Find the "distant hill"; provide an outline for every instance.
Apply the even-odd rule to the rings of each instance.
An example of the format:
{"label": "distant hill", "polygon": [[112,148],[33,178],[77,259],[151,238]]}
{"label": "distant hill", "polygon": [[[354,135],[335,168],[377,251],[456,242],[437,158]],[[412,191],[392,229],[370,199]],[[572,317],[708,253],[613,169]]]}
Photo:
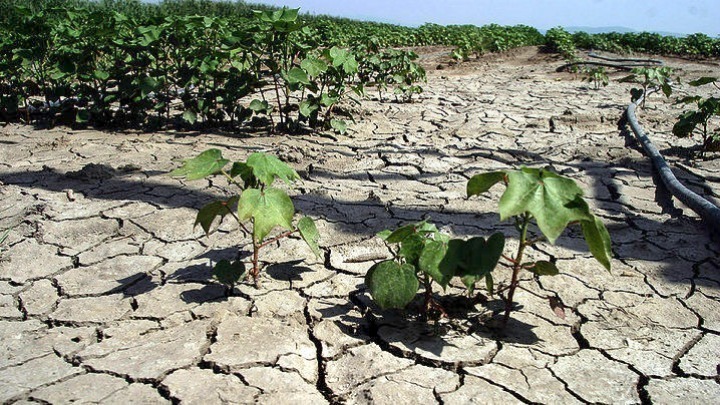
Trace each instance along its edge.
{"label": "distant hill", "polygon": [[[630,28],[618,26],[598,27],[576,26],[568,26],[563,28],[568,31],[572,33],[577,32],[585,32],[591,34],[607,33],[611,32],[624,33],[637,33],[642,31],[635,30]],[[665,36],[683,37],[687,35],[685,34],[675,33],[671,32],[657,31],[651,31],[659,34]]]}

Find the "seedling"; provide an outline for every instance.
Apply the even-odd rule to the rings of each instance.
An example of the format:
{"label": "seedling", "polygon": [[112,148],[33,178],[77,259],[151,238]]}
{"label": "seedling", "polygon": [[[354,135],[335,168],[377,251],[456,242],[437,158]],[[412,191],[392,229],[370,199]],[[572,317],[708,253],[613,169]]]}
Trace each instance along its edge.
{"label": "seedling", "polygon": [[599,90],[601,86],[606,87],[609,83],[609,78],[607,73],[604,67],[598,67],[586,70],[585,72],[586,76],[582,80],[594,84],[594,89]]}
{"label": "seedling", "polygon": [[[222,175],[232,184],[240,189],[240,193],[225,200],[214,201],[201,208],[196,217],[195,226],[200,225],[208,236],[215,218],[220,217],[220,223],[228,213],[238,222],[241,230],[252,237],[252,267],[249,274],[257,288],[260,269],[259,258],[259,250],[282,239],[298,233],[317,257],[321,256],[318,244],[319,234],[314,221],[308,217],[303,217],[293,226],[293,220],[295,209],[291,199],[283,190],[271,186],[277,178],[289,184],[300,178],[297,172],[274,156],[261,153],[252,153],[245,162],[238,161],[233,163],[229,171],[224,169],[230,161],[223,158],[220,149],[209,149],[194,158],[185,160],[181,167],[170,173],[172,176],[183,177],[189,180],[196,180],[215,175]],[[246,274],[244,262],[223,260],[214,265],[213,274],[220,282],[232,286]],[[277,227],[286,231],[271,236],[271,232]]]}
{"label": "seedling", "polygon": [[447,235],[439,232],[436,226],[424,221],[414,224],[406,225],[394,231],[384,231],[378,234],[388,244],[398,245],[394,259],[381,262],[373,266],[366,275],[365,282],[377,304],[382,308],[404,308],[414,299],[421,284],[424,289],[424,299],[423,314],[429,317],[446,315],[445,309],[433,298],[432,285],[433,280],[445,290],[454,276],[458,276],[471,294],[474,289],[475,283],[481,279],[485,279],[489,290],[492,290],[492,277],[490,273],[497,263],[504,247],[504,236],[498,232],[487,239],[476,237],[468,240],[452,239]]}
{"label": "seedling", "polygon": [[634,88],[631,89],[631,101],[635,102],[642,97],[641,105],[644,109],[648,94],[648,88],[660,88],[664,95],[669,98],[672,93],[672,89],[671,85],[672,81],[670,76],[673,72],[673,69],[669,67],[644,67],[631,69],[632,74],[619,80],[621,82],[629,82],[641,84],[642,89]]}
{"label": "seedling", "polygon": [[[680,115],[672,130],[673,134],[681,138],[690,137],[698,130],[702,138],[702,143],[703,151],[716,150],[720,150],[720,127],[715,128],[712,132],[709,127],[713,118],[720,118],[720,98],[715,97],[703,98],[699,96],[689,96],[678,101],[679,104],[695,104],[697,109],[685,111]],[[688,84],[695,87],[711,83],[716,87],[720,88],[717,82],[717,78],[711,77],[703,77]]]}
{"label": "seedling", "polygon": [[[519,285],[520,271],[524,269],[538,276],[550,276],[559,274],[559,270],[552,261],[526,261],[526,253],[528,248],[544,240],[553,244],[569,224],[580,224],[584,238],[594,258],[609,271],[611,267],[611,243],[609,234],[602,221],[590,212],[588,205],[582,197],[582,191],[573,180],[544,169],[523,168],[519,170],[493,172],[476,175],[468,181],[467,192],[469,197],[484,193],[497,183],[503,182],[507,187],[499,202],[500,220],[513,219],[519,234],[518,250],[511,256],[503,255],[505,237],[498,232],[487,238],[477,237],[466,240],[452,239],[441,233],[432,225],[424,222],[400,228],[393,232],[386,231],[380,234],[388,243],[398,243],[400,247],[394,259],[378,263],[369,270],[365,281],[374,299],[381,308],[403,308],[414,299],[421,281],[425,288],[425,312],[435,309],[445,313],[432,298],[431,280],[445,288],[454,276],[459,276],[471,294],[476,282],[484,279],[488,290],[492,293],[494,289],[493,272],[502,257],[504,266],[512,270],[511,281],[507,287],[499,288],[495,293],[507,293],[503,298],[505,305],[502,323],[507,325],[513,306],[514,294]],[[539,233],[533,234],[531,224],[535,225]]]}

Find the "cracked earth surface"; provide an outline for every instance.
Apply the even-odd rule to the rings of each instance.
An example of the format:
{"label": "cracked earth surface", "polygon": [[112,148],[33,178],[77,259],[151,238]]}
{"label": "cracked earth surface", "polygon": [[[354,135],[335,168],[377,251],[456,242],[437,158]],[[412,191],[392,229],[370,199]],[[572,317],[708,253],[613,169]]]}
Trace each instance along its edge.
{"label": "cracked earth surface", "polygon": [[[630,87],[616,82],[596,92],[570,74],[554,72],[562,62],[527,48],[435,71],[437,51],[422,54],[430,75],[420,104],[366,102],[357,124],[346,136],[225,136],[220,134],[130,133],[34,129],[12,125],[0,129],[0,230],[11,228],[0,263],[0,402],[203,403],[587,403],[713,403],[720,397],[720,244],[694,213],[665,193],[628,129],[619,124]],[[536,260],[556,259],[562,275],[537,279],[526,276],[515,300],[519,305],[504,334],[485,328],[483,320],[501,308],[496,300],[476,304],[462,298],[463,290],[453,285],[442,296],[452,318],[425,325],[408,313],[382,312],[372,305],[362,279],[371,265],[391,254],[374,233],[427,217],[456,236],[486,235],[499,229],[513,236],[511,225],[499,222],[496,209],[499,187],[482,198],[465,199],[465,183],[475,173],[521,166],[550,166],[581,184],[593,209],[607,225],[613,241],[613,273],[609,274],[588,254],[578,228],[567,231],[554,246],[542,245],[530,253]],[[226,192],[221,179],[186,182],[167,176],[180,160],[212,147],[221,149],[226,157],[239,160],[258,150],[274,153],[295,167],[304,179],[291,193],[298,210],[317,219],[324,258],[316,259],[300,239],[285,240],[276,250],[262,252],[261,289],[242,284],[230,294],[210,277],[212,263],[237,256],[237,247],[250,241],[226,221],[208,237],[192,227],[197,208]],[[654,94],[638,118],[686,185],[717,204],[720,195],[720,159],[692,160],[685,157],[693,142],[674,139],[669,131],[680,108]],[[718,65],[674,60],[667,62],[689,78],[718,74]],[[567,308],[561,319],[548,304],[551,296]]]}

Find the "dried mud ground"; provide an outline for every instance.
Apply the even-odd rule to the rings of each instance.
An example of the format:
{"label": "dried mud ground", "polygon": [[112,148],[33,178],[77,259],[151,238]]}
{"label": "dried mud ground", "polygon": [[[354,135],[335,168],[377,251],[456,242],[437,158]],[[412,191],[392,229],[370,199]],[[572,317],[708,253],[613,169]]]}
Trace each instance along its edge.
{"label": "dried mud ground", "polygon": [[[563,63],[530,47],[436,70],[446,57],[445,49],[421,49],[430,76],[420,102],[409,104],[367,101],[355,126],[344,136],[297,135],[289,136],[72,131],[66,128],[38,130],[13,124],[0,129],[0,230],[11,229],[0,262],[0,402],[201,403],[609,403],[714,403],[720,398],[720,243],[698,217],[663,190],[632,135],[620,122],[631,86],[615,82],[597,92],[571,74],[554,71]],[[549,166],[581,183],[591,205],[610,230],[614,255],[612,274],[591,259],[578,228],[567,231],[553,246],[545,244],[530,252],[535,259],[556,260],[562,275],[534,279],[526,275],[516,299],[518,308],[504,333],[486,328],[484,321],[500,308],[496,297],[477,304],[461,297],[464,290],[454,287],[439,295],[452,316],[434,325],[418,321],[412,312],[379,311],[370,300],[362,278],[371,264],[390,256],[375,232],[427,217],[455,236],[486,235],[499,229],[513,236],[514,229],[495,214],[501,186],[482,197],[465,198],[468,177],[484,171],[524,166]],[[209,276],[212,263],[233,258],[248,241],[228,220],[207,238],[192,226],[197,208],[227,192],[221,179],[185,182],[166,175],[184,159],[212,147],[238,160],[257,150],[275,153],[295,167],[303,179],[291,192],[298,210],[317,219],[324,257],[317,260],[298,238],[261,253],[264,269],[259,290],[243,283],[230,294]],[[674,139],[669,130],[681,109],[655,93],[638,118],[686,185],[717,203],[720,192],[720,159],[711,153],[704,159],[690,159],[695,141]],[[718,64],[667,60],[685,79],[718,74]],[[553,296],[566,308],[562,319],[548,304]],[[496,271],[500,283],[510,270],[502,267]],[[687,86],[678,86],[676,95],[688,94]]]}

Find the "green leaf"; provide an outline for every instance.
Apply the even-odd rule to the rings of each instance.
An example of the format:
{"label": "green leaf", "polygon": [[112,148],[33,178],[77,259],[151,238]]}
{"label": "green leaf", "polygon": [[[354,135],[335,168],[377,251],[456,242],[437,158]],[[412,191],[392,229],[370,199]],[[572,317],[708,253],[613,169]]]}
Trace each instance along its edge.
{"label": "green leaf", "polygon": [[558,275],[559,271],[555,264],[551,262],[547,261],[537,261],[533,266],[529,268],[529,271],[540,276],[551,276]]}
{"label": "green leaf", "polygon": [[343,70],[346,74],[350,75],[351,74],[357,73],[359,68],[359,65],[354,55],[350,54],[345,60],[342,65],[343,66]]}
{"label": "green leaf", "polygon": [[240,176],[244,183],[246,188],[257,188],[257,180],[254,175],[252,168],[243,162],[234,162],[231,169],[229,175],[234,178]]}
{"label": "green leaf", "polygon": [[686,137],[691,136],[696,127],[701,121],[699,112],[693,111],[686,111],[678,117],[678,121],[674,125],[672,129],[672,133],[676,136],[682,138]]}
{"label": "green leaf", "polygon": [[318,243],[320,236],[314,221],[309,217],[304,217],[298,222],[297,227],[301,236],[311,249],[316,256],[316,257],[321,258],[322,256]]}
{"label": "green leaf", "polygon": [[238,219],[243,220],[252,218],[253,222],[253,238],[256,243],[259,243],[277,226],[288,230],[292,228],[292,220],[295,210],[292,202],[288,195],[282,190],[274,188],[268,188],[263,191],[258,189],[247,189],[241,195],[238,205]]}
{"label": "green leaf", "polygon": [[232,286],[241,279],[241,278],[245,273],[245,266],[243,262],[237,261],[231,262],[227,260],[220,260],[214,267],[212,273],[214,277],[218,279],[221,283]]}
{"label": "green leaf", "polygon": [[417,224],[411,224],[403,226],[390,233],[384,240],[388,243],[399,243],[411,235],[416,233],[416,229],[421,223]]}
{"label": "green leaf", "polygon": [[306,117],[310,117],[313,113],[319,109],[319,106],[315,103],[310,102],[310,101],[305,100],[300,103],[299,108],[299,112],[302,116]]}
{"label": "green leaf", "polygon": [[105,71],[95,70],[93,72],[93,76],[97,79],[103,81],[109,79],[110,75],[111,74]]}
{"label": "green leaf", "polygon": [[611,260],[612,256],[610,235],[603,223],[598,217],[593,216],[593,220],[583,221],[581,223],[582,231],[587,244],[592,254],[599,263],[609,271],[611,271]]}
{"label": "green leaf", "polygon": [[197,116],[196,112],[190,109],[183,111],[182,118],[184,118],[182,119],[190,124],[194,124],[197,120]]}
{"label": "green leaf", "polygon": [[192,159],[185,160],[182,166],[170,173],[171,176],[184,177],[188,180],[194,180],[201,179],[220,172],[223,168],[230,161],[222,158],[221,151],[217,149],[209,149]]}
{"label": "green leaf", "polygon": [[479,174],[472,177],[468,182],[467,187],[467,191],[468,197],[481,194],[489,190],[492,186],[501,181],[505,178],[506,173],[502,171],[498,171],[496,172],[491,172]]}
{"label": "green leaf", "polygon": [[341,134],[345,134],[347,130],[347,124],[344,120],[336,119],[331,119],[330,124],[333,129],[337,132]]}
{"label": "green leaf", "polygon": [[276,177],[288,184],[300,178],[297,172],[286,164],[274,156],[258,152],[257,152],[250,155],[246,161],[246,165],[252,168],[253,175],[262,183],[269,187],[274,181]]}
{"label": "green leaf", "polygon": [[234,205],[236,205],[239,199],[239,196],[234,196],[225,201],[215,201],[205,205],[198,212],[194,226],[200,225],[207,235],[209,235],[210,229],[215,217],[220,216],[220,223],[226,215],[232,212]]}
{"label": "green leaf", "polygon": [[390,230],[384,230],[377,233],[376,236],[385,241],[387,241],[388,237],[392,234],[392,231]]}
{"label": "green leaf", "polygon": [[494,280],[491,273],[488,273],[485,278],[486,282],[486,289],[490,295],[492,295],[494,290]]}
{"label": "green leaf", "polygon": [[668,83],[664,83],[661,85],[661,89],[663,93],[666,97],[670,97],[670,96],[672,93],[672,88]]}
{"label": "green leaf", "polygon": [[427,239],[416,233],[413,233],[404,239],[400,244],[401,246],[398,255],[404,258],[409,263],[415,264],[419,259],[422,252],[425,246]]}
{"label": "green leaf", "polygon": [[383,309],[392,308],[401,309],[411,302],[417,293],[419,287],[419,283],[414,266],[407,264],[401,265],[394,261],[383,261],[373,266],[366,275],[365,281],[375,302]]}
{"label": "green leaf", "polygon": [[473,275],[479,280],[494,270],[502,254],[505,244],[505,238],[503,234],[498,232],[493,234],[486,240],[482,237],[474,237],[465,242],[464,254],[462,259],[463,271],[463,275]]}
{"label": "green leaf", "polygon": [[536,219],[538,227],[548,240],[553,244],[570,222],[585,220],[592,220],[592,216],[587,205],[582,198],[582,191],[573,180],[543,169],[533,169],[523,168],[523,170],[508,172],[508,185],[499,202],[499,210],[502,220],[525,213],[529,213]]}
{"label": "green leaf", "polygon": [[138,86],[141,92],[142,97],[144,97],[151,92],[156,91],[159,87],[159,82],[155,79],[151,77],[144,77],[139,80]]}
{"label": "green leaf", "polygon": [[442,266],[440,265],[448,252],[448,244],[432,240],[428,240],[421,252],[418,262],[418,268],[432,277],[432,279],[445,289],[455,274],[454,267],[446,265]]}
{"label": "green leaf", "polygon": [[638,101],[643,95],[643,93],[644,93],[642,89],[634,88],[630,90],[631,96],[631,101],[634,102]]}
{"label": "green leaf", "polygon": [[307,73],[303,70],[297,67],[293,67],[286,73],[286,78],[290,84],[300,84],[309,85],[310,83]]}
{"label": "green leaf", "polygon": [[248,108],[252,110],[253,112],[257,113],[266,112],[269,108],[269,103],[266,101],[262,101],[258,99],[253,99],[250,103]]}
{"label": "green leaf", "polygon": [[79,123],[87,123],[90,119],[90,113],[87,109],[82,109],[77,111],[76,116],[76,122]]}
{"label": "green leaf", "polygon": [[698,79],[693,81],[688,82],[690,86],[692,86],[696,87],[715,82],[719,79],[715,77],[702,77]]}
{"label": "green leaf", "polygon": [[334,46],[326,52],[331,60],[334,67],[338,67],[344,64],[348,57],[348,51],[344,49]]}
{"label": "green leaf", "polygon": [[300,65],[307,73],[311,77],[316,77],[321,74],[327,71],[328,65],[323,61],[319,59],[312,57],[308,57],[302,61]]}

